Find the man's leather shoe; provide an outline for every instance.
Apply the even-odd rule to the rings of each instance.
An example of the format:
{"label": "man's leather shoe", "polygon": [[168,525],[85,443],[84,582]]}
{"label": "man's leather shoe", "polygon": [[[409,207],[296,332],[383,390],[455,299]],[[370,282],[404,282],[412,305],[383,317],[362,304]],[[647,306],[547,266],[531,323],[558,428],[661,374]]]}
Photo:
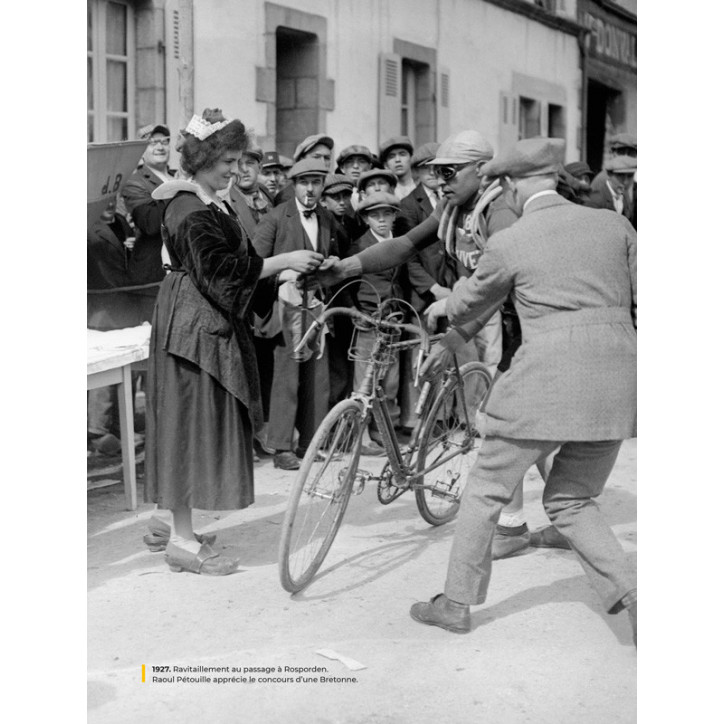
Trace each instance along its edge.
{"label": "man's leather shoe", "polygon": [[273,460],[274,467],[284,470],[296,470],[300,468],[300,459],[291,451],[279,451],[275,452]]}
{"label": "man's leather shoe", "polygon": [[468,633],[471,629],[470,614],[468,605],[454,602],[447,598],[443,592],[432,598],[429,602],[420,602],[413,604],[410,610],[411,617],[418,622],[428,625],[436,626],[455,633]]}
{"label": "man's leather shoe", "polygon": [[492,548],[492,559],[497,560],[512,556],[528,547],[531,537],[526,523],[520,526],[512,527],[496,525]]}
{"label": "man's leather shoe", "polygon": [[570,550],[570,545],[568,541],[552,524],[539,530],[533,532],[530,536],[530,545],[534,547],[543,548],[556,548]]}

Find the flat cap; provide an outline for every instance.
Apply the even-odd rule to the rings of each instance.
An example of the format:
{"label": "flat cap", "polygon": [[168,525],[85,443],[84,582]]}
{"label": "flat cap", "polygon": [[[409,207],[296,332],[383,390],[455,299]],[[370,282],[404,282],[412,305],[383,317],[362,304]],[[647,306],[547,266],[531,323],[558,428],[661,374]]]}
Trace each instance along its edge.
{"label": "flat cap", "polygon": [[494,154],[492,146],[480,133],[474,130],[465,130],[452,135],[443,141],[437,151],[434,160],[428,161],[429,165],[445,165],[492,159]]}
{"label": "flat cap", "polygon": [[299,177],[310,175],[317,175],[327,177],[328,171],[326,164],[321,159],[304,158],[294,164],[288,174],[289,179],[295,179]]}
{"label": "flat cap", "polygon": [[623,174],[634,174],[637,169],[637,160],[628,156],[616,156],[609,159],[604,165],[604,169],[608,172]]}
{"label": "flat cap", "polygon": [[269,151],[264,153],[261,162],[261,168],[281,167],[282,166],[279,155],[276,151]]}
{"label": "flat cap", "polygon": [[253,158],[259,162],[261,162],[264,154],[261,148],[257,146],[251,146],[243,152],[243,156],[249,156]]}
{"label": "flat cap", "polygon": [[565,151],[565,140],[558,138],[548,138],[538,137],[520,140],[513,146],[500,153],[481,168],[480,173],[490,177],[507,176],[518,178],[555,173],[563,163]]}
{"label": "flat cap", "polygon": [[165,124],[159,124],[153,125],[149,124],[141,128],[137,131],[138,138],[141,140],[149,140],[153,135],[158,133],[168,137],[170,137],[170,130]]}
{"label": "flat cap", "polygon": [[342,150],[337,159],[337,165],[340,166],[348,159],[353,156],[358,156],[365,157],[371,164],[373,160],[373,156],[369,148],[363,145],[351,145]]}
{"label": "flat cap", "polygon": [[283,169],[290,169],[293,165],[293,160],[283,155],[279,155],[279,162]]}
{"label": "flat cap", "polygon": [[357,209],[360,214],[376,209],[389,208],[396,210],[400,210],[400,200],[393,194],[386,192],[375,192],[362,200]]}
{"label": "flat cap", "polygon": [[332,138],[323,134],[316,134],[307,137],[303,141],[299,143],[294,152],[293,156],[294,162],[299,161],[302,156],[308,152],[315,146],[319,144],[326,145],[331,151],[334,146],[334,142]]}
{"label": "flat cap", "polygon": [[354,188],[354,181],[350,177],[343,174],[331,174],[326,177],[323,190],[323,194],[335,194],[344,191],[352,192]]}
{"label": "flat cap", "polygon": [[426,163],[434,159],[440,144],[436,142],[429,142],[417,148],[411,159],[411,167],[417,167]]}
{"label": "flat cap", "polygon": [[589,174],[587,175],[593,176],[593,173],[588,164],[584,161],[576,161],[565,165],[564,168],[569,174],[577,178],[583,175]]}
{"label": "flat cap", "polygon": [[625,133],[619,133],[612,136],[609,145],[611,149],[622,148],[630,148],[637,149],[637,139],[633,134]]}
{"label": "flat cap", "polygon": [[373,168],[361,174],[358,183],[358,188],[363,191],[368,181],[374,178],[382,178],[388,181],[393,189],[397,184],[397,178],[393,172],[387,169],[377,168]]}
{"label": "flat cap", "polygon": [[383,165],[387,156],[394,148],[404,148],[412,155],[414,148],[411,139],[406,136],[395,136],[385,141],[380,145],[379,154],[379,160]]}

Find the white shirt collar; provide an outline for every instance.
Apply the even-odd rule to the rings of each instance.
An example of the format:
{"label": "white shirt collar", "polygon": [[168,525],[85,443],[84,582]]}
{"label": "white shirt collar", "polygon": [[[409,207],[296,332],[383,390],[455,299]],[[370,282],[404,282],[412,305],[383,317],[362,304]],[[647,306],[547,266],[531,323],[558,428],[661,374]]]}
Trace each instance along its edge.
{"label": "white shirt collar", "polygon": [[379,235],[373,230],[372,230],[370,226],[369,230],[373,236],[374,237],[375,237],[378,242],[380,242],[391,239],[392,238],[392,233],[388,236],[387,237],[383,237]]}
{"label": "white shirt collar", "polygon": [[306,207],[295,197],[295,202],[298,210],[300,214],[304,219],[303,212],[306,211],[313,210],[317,208],[317,204],[309,209]]}
{"label": "white shirt collar", "polygon": [[548,195],[554,195],[558,192],[549,188],[548,190],[544,190],[536,193],[529,197],[525,203],[523,207],[523,213],[524,213],[529,204],[534,200],[540,197]]}

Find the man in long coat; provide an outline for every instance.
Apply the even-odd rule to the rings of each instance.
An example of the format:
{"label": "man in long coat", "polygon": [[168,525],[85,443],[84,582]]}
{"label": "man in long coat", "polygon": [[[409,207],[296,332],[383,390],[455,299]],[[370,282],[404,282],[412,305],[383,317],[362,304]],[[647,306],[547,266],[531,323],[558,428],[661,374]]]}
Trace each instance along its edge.
{"label": "man in long coat", "polygon": [[[555,193],[558,166],[563,160],[564,142],[559,139],[526,139],[483,166],[483,175],[503,177],[523,215],[518,222],[492,236],[474,274],[448,297],[446,311],[455,326],[487,318],[497,310],[511,292],[521,322],[523,341],[509,368],[495,383],[486,407],[486,435],[466,485],[458,517],[444,592],[427,603],[414,603],[410,615],[419,622],[464,634],[471,629],[469,606],[484,603],[491,574],[492,545],[497,519],[524,474],[534,463],[560,446],[543,491],[543,505],[552,523],[569,542],[609,614],[628,609],[636,637],[636,579],[620,543],[602,517],[595,500],[602,491],[615,462],[622,440],[635,436],[636,412],[636,233],[629,221],[615,212],[587,209],[567,201]],[[426,373],[433,375],[446,366],[451,350],[464,341],[463,331],[452,331],[440,352],[429,357]]]}

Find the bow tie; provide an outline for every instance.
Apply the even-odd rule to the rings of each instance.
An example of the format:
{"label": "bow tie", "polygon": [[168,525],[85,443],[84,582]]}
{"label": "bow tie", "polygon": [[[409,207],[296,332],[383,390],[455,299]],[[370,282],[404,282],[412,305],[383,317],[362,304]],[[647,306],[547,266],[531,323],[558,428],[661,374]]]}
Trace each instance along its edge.
{"label": "bow tie", "polygon": [[308,219],[312,217],[316,212],[316,207],[315,207],[311,209],[306,209],[302,211],[303,216]]}

